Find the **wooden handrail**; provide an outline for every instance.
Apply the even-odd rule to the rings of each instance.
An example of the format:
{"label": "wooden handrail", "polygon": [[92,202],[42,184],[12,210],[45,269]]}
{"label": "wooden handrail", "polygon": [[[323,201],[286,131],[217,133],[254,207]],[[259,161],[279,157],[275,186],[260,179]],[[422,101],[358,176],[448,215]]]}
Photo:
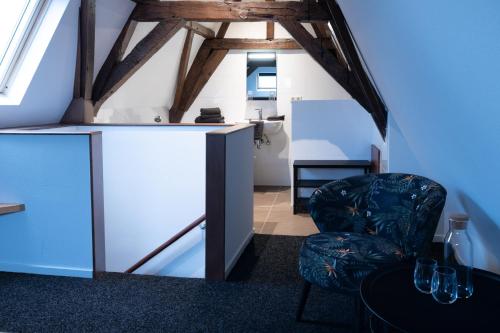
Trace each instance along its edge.
{"label": "wooden handrail", "polygon": [[207,219],[205,214],[194,221],[171,238],[151,252],[135,264],[125,271],[125,273],[132,273],[164,250],[197,226]]}

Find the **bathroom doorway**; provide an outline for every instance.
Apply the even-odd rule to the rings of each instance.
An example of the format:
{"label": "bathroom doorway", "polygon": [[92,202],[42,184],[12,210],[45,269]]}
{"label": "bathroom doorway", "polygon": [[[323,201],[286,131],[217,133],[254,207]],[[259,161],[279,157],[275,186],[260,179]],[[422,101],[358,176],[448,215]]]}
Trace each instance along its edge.
{"label": "bathroom doorway", "polygon": [[254,191],[254,232],[261,234],[300,236],[305,236],[319,232],[309,214],[293,214],[291,199],[291,189],[287,186],[255,186]]}

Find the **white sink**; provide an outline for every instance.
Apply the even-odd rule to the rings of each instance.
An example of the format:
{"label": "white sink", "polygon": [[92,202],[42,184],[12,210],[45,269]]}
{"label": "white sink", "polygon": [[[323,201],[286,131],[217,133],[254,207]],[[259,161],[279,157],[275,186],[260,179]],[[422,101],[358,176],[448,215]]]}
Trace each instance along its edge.
{"label": "white sink", "polygon": [[264,128],[263,130],[264,134],[269,134],[269,135],[278,133],[282,128],[283,124],[283,121],[277,120],[264,120]]}
{"label": "white sink", "polygon": [[[279,132],[282,129],[283,125],[283,121],[279,120],[262,120],[264,123],[263,133],[269,135],[275,134]],[[242,121],[242,123],[249,123],[253,121],[260,121],[257,119],[252,119],[248,120]]]}

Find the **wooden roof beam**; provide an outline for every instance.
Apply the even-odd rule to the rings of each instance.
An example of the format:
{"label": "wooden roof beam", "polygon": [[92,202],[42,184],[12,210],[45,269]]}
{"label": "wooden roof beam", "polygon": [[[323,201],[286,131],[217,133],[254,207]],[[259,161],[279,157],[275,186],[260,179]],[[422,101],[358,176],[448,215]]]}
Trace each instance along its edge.
{"label": "wooden roof beam", "polygon": [[[266,24],[266,39],[271,40],[273,40],[275,37],[275,22],[271,21],[268,21]],[[275,1],[273,0],[265,0],[268,1]]]}
{"label": "wooden roof beam", "polygon": [[248,39],[230,38],[225,39],[214,39],[206,41],[206,46],[212,49],[237,49],[241,50],[264,49],[272,49],[281,50],[292,49],[290,50],[299,49],[303,49],[295,40],[291,39],[276,39],[272,40],[260,39]]}
{"label": "wooden roof beam", "polygon": [[326,9],[322,3],[312,2],[284,1],[249,2],[229,1],[225,2],[215,1],[146,1],[134,0],[137,4],[135,10],[133,19],[137,21],[157,21],[175,19],[183,19],[187,21],[212,22],[241,22],[264,21],[279,21],[284,20],[305,22],[324,21],[328,21],[330,17]]}
{"label": "wooden roof beam", "polygon": [[159,23],[147,36],[142,39],[126,57],[123,61],[119,62],[113,69],[108,78],[104,87],[99,95],[95,97],[95,113],[96,115],[101,105],[117,90],[165,44],[185,25],[185,21],[181,20],[175,21],[164,21]]}
{"label": "wooden roof beam", "polygon": [[184,84],[187,74],[189,61],[192,45],[194,35],[194,31],[189,30],[186,36],[181,56],[178,73],[175,91],[174,101],[172,105],[171,110],[177,110],[182,97]]}
{"label": "wooden roof beam", "polygon": [[81,96],[85,99],[90,100],[92,96],[92,86],[94,69],[95,37],[95,0],[83,0],[81,7],[82,26],[81,29],[82,32],[81,37],[82,47],[81,51],[83,52],[81,59],[81,74],[80,78],[81,82]]}
{"label": "wooden roof beam", "polygon": [[212,41],[224,38],[230,24],[227,21],[220,26],[215,39],[209,40],[205,40],[199,49],[184,81],[180,100],[171,107],[169,111],[169,121],[172,123],[179,123],[182,119],[183,115],[187,111],[210,78],[213,73],[229,51],[227,49],[215,50],[206,45]]}
{"label": "wooden roof beam", "polygon": [[266,39],[269,40],[273,40],[275,37],[275,22],[271,21],[268,21],[266,24]]}
{"label": "wooden roof beam", "polygon": [[[269,50],[292,50],[303,49],[302,46],[293,39],[275,39],[271,40],[261,39],[253,39],[231,38],[227,38],[223,39],[213,39],[206,42],[207,46],[213,49],[223,49],[256,50],[262,49]],[[318,39],[314,39],[324,49],[333,49],[335,45],[330,41],[321,41]]]}
{"label": "wooden roof beam", "polygon": [[312,25],[317,38],[321,38],[323,43],[328,43],[328,45],[332,45],[338,60],[345,68],[349,67],[346,59],[342,52],[340,45],[338,43],[336,38],[330,30],[327,22],[313,22]]}
{"label": "wooden roof beam", "polygon": [[210,54],[204,63],[198,77],[194,81],[188,80],[190,79],[189,74],[186,80],[184,89],[187,93],[186,98],[181,101],[181,105],[180,109],[184,112],[188,110],[191,106],[203,88],[209,80],[228,52],[230,50],[224,50],[211,50]]}
{"label": "wooden roof beam", "polygon": [[216,38],[220,39],[224,38],[224,37],[228,30],[230,23],[228,22],[223,22],[220,27],[217,33]]}
{"label": "wooden roof beam", "polygon": [[79,15],[79,22],[77,46],[77,56],[74,85],[73,99],[67,108],[61,120],[62,123],[93,123],[92,88],[94,69],[95,37],[95,13],[96,4],[95,0],[82,0]]}
{"label": "wooden roof beam", "polygon": [[385,138],[387,125],[387,110],[383,101],[376,88],[367,73],[360,58],[354,41],[344,16],[340,7],[336,1],[327,1],[328,9],[332,17],[331,24],[339,43],[343,53],[348,61],[351,71],[360,89],[361,95],[357,98],[355,97],[358,101],[367,111],[371,113],[373,119],[377,126],[382,137]]}
{"label": "wooden roof beam", "polygon": [[137,22],[132,20],[131,15],[129,17],[106,59],[99,72],[94,83],[93,88],[92,94],[93,100],[97,100],[101,93],[112,71],[117,64],[122,61],[123,56],[134,32],[137,26]]}
{"label": "wooden roof beam", "polygon": [[352,73],[346,68],[342,66],[334,54],[329,50],[322,47],[321,41],[314,38],[298,21],[281,21],[280,23],[291,35],[309,54],[317,62],[355,99],[363,105],[365,101],[362,94]]}
{"label": "wooden roof beam", "polygon": [[186,29],[190,30],[206,39],[212,39],[216,37],[215,33],[212,29],[208,28],[197,22],[187,22],[185,26]]}

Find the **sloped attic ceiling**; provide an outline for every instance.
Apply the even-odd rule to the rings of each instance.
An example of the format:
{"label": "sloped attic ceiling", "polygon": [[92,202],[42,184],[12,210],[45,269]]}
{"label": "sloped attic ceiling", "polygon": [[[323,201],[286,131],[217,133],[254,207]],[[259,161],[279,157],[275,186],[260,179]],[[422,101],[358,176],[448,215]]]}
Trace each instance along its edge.
{"label": "sloped attic ceiling", "polygon": [[[31,46],[27,48],[25,59],[29,58],[29,63],[23,65],[23,61],[19,62],[18,66],[24,66],[22,70],[14,72],[17,74],[23,71],[23,74],[11,81],[10,90],[5,96],[0,96],[0,128],[46,124],[59,122],[67,106],[72,98],[73,83],[76,54],[76,39],[79,1],[71,0],[50,1],[50,6],[46,8],[44,18],[36,32],[35,39],[39,33],[43,35],[32,44],[35,55],[31,55]],[[26,83],[22,89],[17,89],[18,78]],[[16,96],[11,99],[10,93]]]}
{"label": "sloped attic ceiling", "polygon": [[[448,190],[447,203],[443,216],[443,221],[453,212],[465,212],[470,215],[472,222],[468,229],[474,244],[475,266],[500,273],[500,209],[498,203],[498,191],[500,180],[495,176],[500,167],[498,153],[500,146],[500,115],[498,103],[500,88],[500,45],[497,41],[500,33],[500,2],[494,0],[476,1],[469,0],[457,1],[450,0],[390,1],[340,0],[340,4],[363,55],[390,111],[389,124],[389,151],[391,172],[409,172],[429,177],[441,183]],[[447,229],[446,222],[437,230],[437,235],[442,237]]]}

